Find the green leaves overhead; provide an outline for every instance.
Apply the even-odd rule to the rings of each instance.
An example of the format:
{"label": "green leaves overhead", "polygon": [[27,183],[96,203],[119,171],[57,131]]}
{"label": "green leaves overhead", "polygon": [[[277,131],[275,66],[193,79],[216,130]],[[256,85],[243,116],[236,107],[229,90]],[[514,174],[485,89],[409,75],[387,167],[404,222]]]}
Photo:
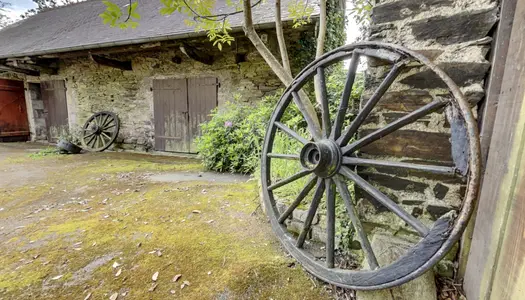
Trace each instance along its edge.
{"label": "green leaves overhead", "polygon": [[[215,9],[216,4],[216,0],[159,0],[162,5],[160,9],[160,15],[169,15],[176,12],[187,16],[188,18],[184,21],[187,26],[194,27],[196,31],[205,31],[210,41],[221,50],[224,44],[230,45],[234,39],[230,34],[232,28],[228,18],[233,15],[242,13],[243,0],[226,0],[225,2],[228,7],[227,12],[218,13]],[[134,2],[130,5],[121,8],[116,4],[108,0],[105,0],[106,10],[100,16],[105,24],[124,29],[130,28],[135,28],[139,25],[140,15],[137,11],[138,2]],[[303,0],[295,0],[287,7],[294,24],[294,28],[307,24],[310,20],[310,16],[314,11],[314,7]],[[259,5],[263,0],[253,1],[253,6]]]}
{"label": "green leaves overhead", "polygon": [[140,14],[137,13],[138,2],[134,2],[129,5],[125,8],[126,14],[126,19],[123,21],[121,20],[123,13],[120,7],[114,3],[110,1],[101,1],[106,5],[106,9],[103,13],[99,15],[102,19],[105,24],[110,24],[111,27],[115,27],[117,26],[122,29],[135,28],[140,24],[136,21],[140,20]]}

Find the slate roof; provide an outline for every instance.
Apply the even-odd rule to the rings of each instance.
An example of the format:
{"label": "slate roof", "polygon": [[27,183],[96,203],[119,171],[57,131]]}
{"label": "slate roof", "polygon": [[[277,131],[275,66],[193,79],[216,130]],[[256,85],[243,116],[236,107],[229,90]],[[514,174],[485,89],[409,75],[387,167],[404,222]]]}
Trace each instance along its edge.
{"label": "slate roof", "polygon": [[[132,44],[181,38],[205,34],[204,32],[196,33],[194,29],[185,25],[184,21],[187,17],[176,12],[168,16],[163,16],[158,12],[162,6],[159,0],[146,0],[140,1],[137,10],[141,16],[140,25],[134,29],[123,30],[104,25],[99,15],[106,9],[101,0],[89,0],[87,1],[42,12],[25,20],[19,22],[0,31],[0,58],[16,57],[38,55]],[[260,27],[273,27],[274,17],[274,1],[268,0],[253,9],[253,21]],[[239,14],[228,17],[233,30],[241,28],[243,21],[243,14]],[[216,8],[217,12],[228,12],[234,9],[225,5],[226,0],[217,0]],[[282,0],[282,8],[283,20],[291,19],[286,8],[291,0]],[[114,0],[112,1],[122,7],[130,2],[127,0]]]}

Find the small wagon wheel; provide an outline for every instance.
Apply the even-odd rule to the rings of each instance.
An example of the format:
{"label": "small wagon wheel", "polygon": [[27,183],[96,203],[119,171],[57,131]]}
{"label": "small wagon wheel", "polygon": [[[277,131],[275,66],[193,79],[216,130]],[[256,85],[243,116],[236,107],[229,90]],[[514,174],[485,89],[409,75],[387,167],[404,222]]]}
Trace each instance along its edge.
{"label": "small wagon wheel", "polygon": [[[414,279],[428,270],[442,258],[459,238],[470,217],[478,191],[480,172],[480,151],[478,131],[469,104],[455,83],[439,68],[422,55],[396,45],[374,42],[363,42],[341,47],[324,55],[308,65],[285,91],[273,113],[266,133],[261,160],[261,178],[264,202],[274,231],[287,250],[310,272],[322,280],[341,287],[362,290],[390,288]],[[446,107],[454,107],[466,124],[466,138],[468,142],[468,168],[449,167],[370,159],[358,157],[360,149],[403,127]],[[468,179],[466,193],[459,213],[445,214],[432,224],[430,220],[423,221],[415,217],[353,170],[357,166],[389,167],[445,175],[464,177]],[[371,112],[400,73],[409,63],[428,67],[443,82],[451,93],[450,97],[436,97],[433,101],[377,130],[352,140]],[[364,229],[349,189],[349,182],[358,187],[401,219],[419,235],[419,242],[391,265],[379,265],[369,239]],[[355,229],[368,269],[358,270],[345,269],[334,265],[335,247],[335,196],[342,198],[349,219]],[[390,62],[392,67],[372,96],[361,108],[352,120],[346,120],[350,94],[353,86],[360,57],[370,57]],[[346,59],[350,60],[345,88],[336,113],[330,113],[325,80],[325,69]],[[326,252],[323,259],[307,250],[305,240],[311,230],[312,222],[322,201],[326,203]],[[313,80],[314,75],[318,77],[321,99],[319,113],[312,117],[300,97],[300,90]],[[299,205],[303,204],[309,200],[307,213],[298,236],[291,234],[287,227],[287,221]],[[289,206],[281,210],[275,193],[300,179],[305,181],[304,187],[297,189]],[[277,178],[271,162],[295,159],[299,172],[286,178]],[[278,134],[296,142],[300,150],[295,153],[272,153]],[[286,125],[284,119],[290,110],[300,113],[304,118],[307,135]]]}
{"label": "small wagon wheel", "polygon": [[87,120],[83,127],[82,132],[81,142],[84,148],[93,152],[101,152],[109,148],[113,144],[117,137],[119,132],[119,120],[117,115],[111,112],[104,111],[96,113]]}

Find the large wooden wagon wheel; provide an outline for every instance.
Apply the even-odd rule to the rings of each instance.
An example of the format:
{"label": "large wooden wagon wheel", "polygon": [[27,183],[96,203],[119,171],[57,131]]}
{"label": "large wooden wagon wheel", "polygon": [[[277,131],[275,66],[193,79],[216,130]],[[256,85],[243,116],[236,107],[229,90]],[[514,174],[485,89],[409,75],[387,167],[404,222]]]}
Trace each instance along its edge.
{"label": "large wooden wagon wheel", "polygon": [[109,148],[114,142],[118,136],[120,123],[117,115],[111,112],[104,111],[96,113],[87,120],[82,129],[82,133],[81,142],[84,148],[85,149],[94,152],[101,152]]}
{"label": "large wooden wagon wheel", "polygon": [[[262,157],[262,174],[263,196],[272,227],[285,248],[311,273],[323,280],[341,287],[363,290],[381,289],[400,285],[421,275],[440,260],[460,237],[472,212],[479,184],[480,166],[480,156],[478,131],[468,103],[456,84],[439,68],[422,55],[396,45],[373,42],[364,42],[344,46],[324,55],[307,66],[286,90],[274,111],[266,133]],[[429,114],[448,106],[454,106],[466,124],[466,136],[468,140],[467,167],[449,167],[360,158],[357,154],[361,148]],[[355,166],[391,167],[454,176],[464,176],[468,180],[466,193],[459,212],[446,214],[432,224],[423,222],[409,213],[374,186],[355,172]],[[431,102],[385,126],[357,139],[353,139],[367,117],[407,64],[426,66],[445,83],[450,93],[450,97],[437,97]],[[348,187],[350,182],[372,197],[400,218],[420,236],[419,242],[395,262],[389,265],[379,265],[369,239],[364,230]],[[362,270],[342,269],[334,266],[335,246],[335,200],[337,192],[343,200],[369,268]],[[354,117],[348,126],[344,125],[351,91],[360,57],[371,57],[392,63],[392,67],[375,92]],[[326,68],[345,59],[351,60],[345,87],[336,115],[330,113],[324,74]],[[305,240],[311,228],[312,221],[322,201],[326,201],[326,251],[324,259],[318,259],[305,248]],[[321,86],[322,102],[317,115],[312,116],[300,100],[300,90],[317,75]],[[295,193],[294,199],[283,213],[279,211],[275,193],[300,179],[305,181],[305,185]],[[290,177],[272,180],[272,161],[293,160],[301,166],[299,172]],[[287,231],[286,221],[300,204],[308,202],[308,208],[301,233],[296,236]],[[281,122],[283,117],[291,108],[300,111],[306,122],[309,136],[302,134]],[[276,153],[272,151],[278,133],[300,143],[302,149],[296,153]],[[313,119],[320,115],[318,123]]]}

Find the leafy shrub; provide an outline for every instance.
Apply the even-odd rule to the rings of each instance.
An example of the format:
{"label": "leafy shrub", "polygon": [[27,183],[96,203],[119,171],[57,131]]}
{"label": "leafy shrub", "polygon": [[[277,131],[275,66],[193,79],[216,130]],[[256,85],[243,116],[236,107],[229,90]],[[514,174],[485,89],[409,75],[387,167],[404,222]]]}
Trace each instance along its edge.
{"label": "leafy shrub", "polygon": [[196,142],[199,155],[207,169],[222,172],[252,173],[255,169],[259,161],[262,144],[269,119],[280,94],[278,93],[274,96],[267,96],[255,105],[238,102],[229,102],[213,111],[211,120],[201,125],[201,135]]}

